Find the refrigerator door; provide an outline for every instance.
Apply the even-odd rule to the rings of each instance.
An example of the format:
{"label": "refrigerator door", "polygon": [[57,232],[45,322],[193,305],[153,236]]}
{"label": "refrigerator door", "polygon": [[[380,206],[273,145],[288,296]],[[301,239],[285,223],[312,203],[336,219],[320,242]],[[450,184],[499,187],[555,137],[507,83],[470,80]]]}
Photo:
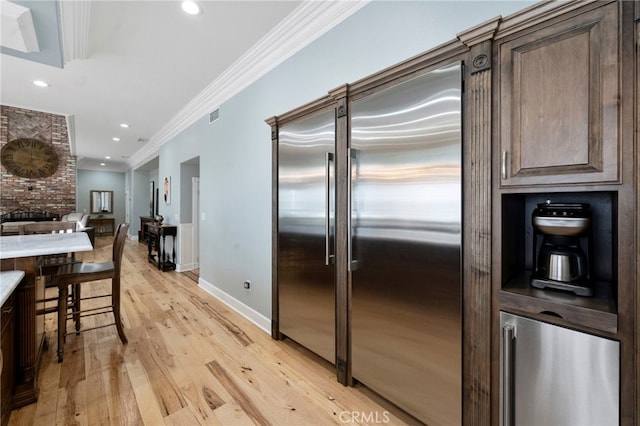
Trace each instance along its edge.
{"label": "refrigerator door", "polygon": [[335,110],[331,109],[308,118],[285,125],[279,129],[278,160],[278,270],[279,329],[282,333],[331,362],[335,363],[335,276],[333,260],[335,228],[335,172],[334,151],[335,143]]}
{"label": "refrigerator door", "polygon": [[351,239],[350,244],[352,291],[351,329],[352,335],[352,373],[356,379],[429,425],[461,425],[461,92],[461,65],[456,63],[364,97],[351,104],[352,122],[350,166]]}
{"label": "refrigerator door", "polygon": [[619,424],[619,342],[510,314],[501,311],[500,322],[503,331],[501,341],[501,413],[500,418],[502,426],[603,426]]}

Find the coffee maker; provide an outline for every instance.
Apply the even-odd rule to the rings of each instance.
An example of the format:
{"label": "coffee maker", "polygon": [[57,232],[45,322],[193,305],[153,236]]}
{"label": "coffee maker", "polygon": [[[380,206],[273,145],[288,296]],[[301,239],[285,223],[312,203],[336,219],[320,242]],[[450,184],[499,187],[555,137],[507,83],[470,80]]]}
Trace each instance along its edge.
{"label": "coffee maker", "polygon": [[593,296],[591,281],[593,259],[592,252],[592,218],[590,205],[585,203],[552,203],[548,199],[545,203],[540,203],[532,213],[533,237],[533,264],[534,271],[531,277],[531,286],[542,289],[551,288],[568,291],[580,296]]}

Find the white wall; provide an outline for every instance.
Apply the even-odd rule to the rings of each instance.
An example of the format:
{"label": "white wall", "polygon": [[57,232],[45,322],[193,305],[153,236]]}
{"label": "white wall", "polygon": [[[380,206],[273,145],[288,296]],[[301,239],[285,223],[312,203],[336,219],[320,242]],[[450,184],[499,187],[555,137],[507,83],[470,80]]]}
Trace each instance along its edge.
{"label": "white wall", "polygon": [[[263,120],[283,113],[326,94],[329,90],[364,77],[455,38],[455,34],[500,14],[504,16],[535,3],[520,1],[467,1],[374,1],[277,67],[220,107],[220,119],[209,126],[206,115],[160,149],[159,176],[172,175],[172,200],[180,200],[180,163],[200,155],[201,208],[204,218],[201,222],[200,253],[200,277],[269,319],[271,314],[271,154],[270,128]],[[169,205],[160,204],[160,212],[168,222],[177,225],[181,221],[179,203],[174,201]],[[252,292],[246,292],[241,284],[246,280],[252,280]]]}

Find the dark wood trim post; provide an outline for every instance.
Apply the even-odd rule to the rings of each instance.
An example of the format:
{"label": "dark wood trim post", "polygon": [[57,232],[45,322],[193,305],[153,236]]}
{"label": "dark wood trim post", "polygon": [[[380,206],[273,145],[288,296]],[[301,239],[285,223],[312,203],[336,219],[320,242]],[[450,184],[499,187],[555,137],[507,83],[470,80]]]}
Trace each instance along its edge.
{"label": "dark wood trim post", "polygon": [[[637,151],[640,146],[640,0],[635,0],[635,48],[636,60],[634,73],[635,77],[635,111],[636,115],[635,120],[635,145],[636,149],[635,156],[636,180],[635,184],[636,192],[636,241],[640,241],[640,162]],[[640,366],[640,334],[640,291],[638,283],[638,271],[640,271],[640,252],[636,246],[636,261],[635,265],[636,271],[636,281],[635,285],[636,297],[635,334],[636,355],[635,366]],[[636,410],[636,424],[640,415],[637,411],[640,410],[640,368],[636,367],[636,388],[635,392],[636,398],[635,404]]]}
{"label": "dark wood trim post", "polygon": [[336,185],[336,210],[335,214],[336,220],[336,280],[336,363],[337,379],[339,383],[349,386],[354,385],[351,373],[351,364],[350,325],[349,321],[351,310],[351,288],[347,264],[348,260],[347,249],[349,234],[347,217],[350,213],[350,207],[348,201],[349,170],[347,170],[347,161],[350,133],[349,125],[350,119],[348,93],[349,85],[344,85],[329,92],[329,96],[336,101],[336,142],[335,153],[336,163],[335,167]]}
{"label": "dark wood trim post", "polygon": [[279,331],[279,314],[278,291],[278,264],[277,260],[278,246],[278,132],[278,121],[276,117],[271,117],[265,121],[271,126],[272,160],[272,301],[271,324],[271,334],[273,339],[280,340],[282,336]]}
{"label": "dark wood trim post", "polygon": [[14,259],[15,270],[25,270],[25,276],[15,292],[16,320],[16,331],[17,335],[15,356],[16,360],[15,387],[11,401],[12,408],[18,408],[36,402],[38,398],[38,373],[42,354],[47,345],[46,334],[44,330],[44,317],[36,315],[36,300],[44,298],[44,281],[36,277],[36,257],[27,257]]}
{"label": "dark wood trim post", "polygon": [[491,135],[492,87],[492,39],[499,25],[500,16],[458,35],[459,39],[470,49],[469,59],[464,68],[463,123],[463,282],[463,425],[489,425],[497,423],[491,421],[491,334],[492,327],[491,276]]}
{"label": "dark wood trim post", "polygon": [[[636,76],[635,87],[635,109],[636,113],[635,122],[635,135],[636,139],[635,143],[636,151],[640,145],[640,0],[635,0],[635,49],[636,59],[634,75]],[[636,247],[636,281],[635,285],[636,293],[636,305],[635,332],[636,354],[635,365],[640,366],[640,350],[637,349],[640,345],[640,292],[638,285],[638,271],[640,271],[640,252]],[[640,162],[637,157],[639,152],[635,152],[636,181],[635,183],[636,191],[636,241],[640,241],[640,196],[637,195],[640,191]],[[636,391],[635,389],[636,399],[635,403],[636,411],[636,423],[640,416],[637,412],[640,408],[640,368],[636,368]]]}

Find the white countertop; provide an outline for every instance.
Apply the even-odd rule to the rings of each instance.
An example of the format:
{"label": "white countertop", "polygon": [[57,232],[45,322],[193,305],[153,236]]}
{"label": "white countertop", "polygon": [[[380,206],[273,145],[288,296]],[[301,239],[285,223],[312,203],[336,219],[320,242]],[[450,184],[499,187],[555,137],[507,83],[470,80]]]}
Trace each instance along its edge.
{"label": "white countertop", "polygon": [[0,306],[5,303],[11,294],[16,288],[21,281],[25,274],[25,271],[17,271],[13,270],[11,271],[4,271],[0,272]]}
{"label": "white countertop", "polygon": [[41,234],[6,236],[0,236],[0,259],[16,258],[73,252],[92,251],[93,247],[86,232],[75,232],[73,233]]}

